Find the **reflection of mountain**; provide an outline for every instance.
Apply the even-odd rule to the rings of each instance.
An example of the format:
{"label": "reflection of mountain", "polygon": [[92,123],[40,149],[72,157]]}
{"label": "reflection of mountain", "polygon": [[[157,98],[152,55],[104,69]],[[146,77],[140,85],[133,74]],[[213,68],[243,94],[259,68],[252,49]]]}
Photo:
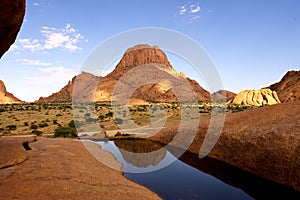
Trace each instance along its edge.
{"label": "reflection of mountain", "polygon": [[159,144],[143,140],[115,140],[115,145],[120,148],[119,149],[123,157],[126,161],[127,162],[137,167],[141,167],[156,166],[166,155],[167,151],[160,145]]}

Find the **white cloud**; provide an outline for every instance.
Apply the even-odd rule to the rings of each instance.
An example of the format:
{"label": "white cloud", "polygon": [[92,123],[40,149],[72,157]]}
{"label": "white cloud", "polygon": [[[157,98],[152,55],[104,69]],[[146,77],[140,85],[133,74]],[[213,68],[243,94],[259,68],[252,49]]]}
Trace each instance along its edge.
{"label": "white cloud", "polygon": [[35,6],[40,6],[40,4],[36,2],[32,4]]}
{"label": "white cloud", "polygon": [[185,14],[187,10],[185,6],[180,6],[179,13],[181,15]]}
{"label": "white cloud", "polygon": [[183,20],[187,22],[187,23],[191,23],[200,18],[199,14],[200,10],[201,10],[200,5],[198,2],[194,3],[190,2],[183,5],[180,5],[178,8],[178,12],[181,17],[183,17]]}
{"label": "white cloud", "polygon": [[198,5],[192,5],[190,8],[190,12],[192,13],[196,13],[200,11],[200,6]]}
{"label": "white cloud", "polygon": [[18,48],[14,50],[29,50],[32,52],[49,50],[54,49],[63,49],[72,52],[82,49],[79,45],[80,42],[85,41],[85,42],[88,40],[84,40],[84,36],[82,35],[68,23],[64,28],[60,29],[58,29],[53,27],[43,26],[41,29],[42,39],[38,40],[39,39],[31,39],[27,38],[19,39],[17,44]]}
{"label": "white cloud", "polygon": [[21,64],[26,65],[41,66],[51,66],[52,64],[53,63],[42,62],[39,60],[23,59],[18,59],[17,62],[19,62]]}
{"label": "white cloud", "polygon": [[39,70],[42,74],[46,74],[45,75],[30,77],[25,77],[25,79],[28,83],[32,84],[45,85],[51,84],[64,83],[72,78],[77,74],[74,70],[68,68],[53,66],[45,68],[40,68]]}
{"label": "white cloud", "polygon": [[42,49],[42,45],[40,44],[38,39],[19,39],[18,41],[19,45],[19,49],[22,48],[30,50],[32,52],[34,52]]}

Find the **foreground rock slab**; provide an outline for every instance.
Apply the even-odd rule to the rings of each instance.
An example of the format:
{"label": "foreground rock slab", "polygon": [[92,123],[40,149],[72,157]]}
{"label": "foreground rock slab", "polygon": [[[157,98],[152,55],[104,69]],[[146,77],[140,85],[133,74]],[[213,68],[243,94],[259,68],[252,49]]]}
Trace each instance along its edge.
{"label": "foreground rock slab", "polygon": [[[92,157],[80,141],[69,139],[38,138],[36,142],[30,143],[31,151],[26,151],[29,155],[29,159],[21,164],[14,167],[14,170],[8,170],[12,168],[0,169],[0,174],[3,173],[9,174],[9,176],[0,176],[0,199],[137,199],[160,199],[156,194],[145,188],[130,181],[124,177],[120,171],[113,170]],[[101,150],[99,145],[99,152]]]}

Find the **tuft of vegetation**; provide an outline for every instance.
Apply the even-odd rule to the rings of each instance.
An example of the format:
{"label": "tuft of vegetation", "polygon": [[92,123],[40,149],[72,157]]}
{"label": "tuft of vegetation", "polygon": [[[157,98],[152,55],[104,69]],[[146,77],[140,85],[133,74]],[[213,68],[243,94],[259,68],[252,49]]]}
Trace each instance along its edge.
{"label": "tuft of vegetation", "polygon": [[29,143],[30,142],[26,141],[22,143],[22,145],[26,151],[31,150],[31,146],[30,148]]}
{"label": "tuft of vegetation", "polygon": [[30,129],[38,129],[38,126],[34,124],[33,123],[30,127]]}
{"label": "tuft of vegetation", "polygon": [[16,130],[17,126],[15,125],[9,125],[5,127],[8,128],[10,130]]}
{"label": "tuft of vegetation", "polygon": [[49,126],[48,125],[48,123],[44,122],[42,123],[40,123],[39,126],[41,128]]}
{"label": "tuft of vegetation", "polygon": [[35,129],[32,131],[32,133],[37,135],[38,136],[42,135],[43,132]]}
{"label": "tuft of vegetation", "polygon": [[114,136],[116,137],[121,136],[122,136],[122,133],[118,131]]}
{"label": "tuft of vegetation", "polygon": [[72,138],[76,138],[78,136],[77,134],[77,130],[75,128],[71,127],[67,126],[69,127],[65,127],[61,126],[55,129],[54,137]]}
{"label": "tuft of vegetation", "polygon": [[74,119],[73,121],[72,119],[68,124],[69,127],[76,128],[75,123]]}

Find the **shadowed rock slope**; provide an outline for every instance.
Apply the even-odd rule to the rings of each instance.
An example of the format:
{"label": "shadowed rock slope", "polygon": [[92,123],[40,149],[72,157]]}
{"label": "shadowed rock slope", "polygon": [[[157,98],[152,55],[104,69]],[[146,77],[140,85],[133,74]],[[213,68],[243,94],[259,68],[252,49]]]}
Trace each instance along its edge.
{"label": "shadowed rock slope", "polygon": [[290,71],[286,73],[280,81],[276,83],[269,86],[270,89],[276,91],[278,95],[280,100],[283,102],[290,102],[300,100],[300,70],[298,71]]}
{"label": "shadowed rock slope", "polygon": [[0,3],[1,14],[0,21],[0,58],[1,58],[3,54],[7,51],[14,42],[21,27],[25,13],[25,4],[26,4],[25,0],[2,0]]}

